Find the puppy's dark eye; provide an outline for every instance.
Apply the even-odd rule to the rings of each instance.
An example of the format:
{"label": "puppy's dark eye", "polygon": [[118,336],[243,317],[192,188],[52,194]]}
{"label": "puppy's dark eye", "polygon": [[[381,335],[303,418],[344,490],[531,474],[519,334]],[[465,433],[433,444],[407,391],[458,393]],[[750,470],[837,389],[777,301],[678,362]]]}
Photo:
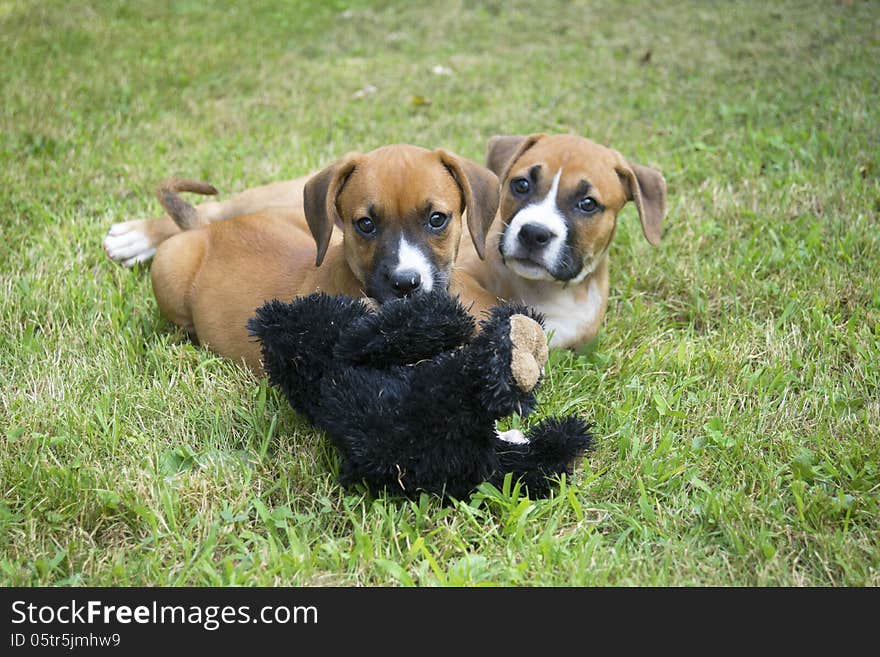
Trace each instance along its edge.
{"label": "puppy's dark eye", "polygon": [[577,204],[578,209],[586,214],[592,214],[596,212],[600,207],[598,202],[593,198],[588,196],[578,201]]}
{"label": "puppy's dark eye", "polygon": [[510,184],[511,189],[515,194],[519,195],[523,195],[527,194],[530,190],[530,182],[525,178],[520,177],[512,180]]}
{"label": "puppy's dark eye", "polygon": [[449,220],[449,216],[443,213],[439,212],[434,212],[429,215],[428,223],[431,228],[435,230],[439,230],[445,227]]}
{"label": "puppy's dark eye", "polygon": [[374,221],[369,217],[362,217],[355,222],[357,229],[362,233],[366,235],[372,234],[376,231],[376,227]]}

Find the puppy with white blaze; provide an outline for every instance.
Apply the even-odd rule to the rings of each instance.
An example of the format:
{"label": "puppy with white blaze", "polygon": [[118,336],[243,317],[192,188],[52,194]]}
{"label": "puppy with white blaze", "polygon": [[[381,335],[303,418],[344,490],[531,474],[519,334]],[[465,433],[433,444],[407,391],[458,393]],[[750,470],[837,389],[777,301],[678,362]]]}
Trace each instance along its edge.
{"label": "puppy with white blaze", "polygon": [[502,300],[523,303],[543,313],[552,346],[575,348],[595,338],[605,312],[609,290],[608,252],[616,230],[618,213],[631,200],[636,206],[646,240],[655,247],[660,242],[666,203],[666,184],[661,172],[629,161],[616,151],[579,136],[537,134],[528,136],[494,136],[488,144],[487,165],[501,179],[501,199],[498,213],[487,236],[485,261],[464,245],[456,265],[473,276],[479,283]]}

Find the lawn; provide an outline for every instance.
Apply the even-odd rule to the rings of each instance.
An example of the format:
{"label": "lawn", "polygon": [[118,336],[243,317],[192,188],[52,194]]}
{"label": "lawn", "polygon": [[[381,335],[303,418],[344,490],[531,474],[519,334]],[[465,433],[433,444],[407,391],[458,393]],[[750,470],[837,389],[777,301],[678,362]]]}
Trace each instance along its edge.
{"label": "lawn", "polygon": [[[0,2],[0,326],[0,585],[690,585],[875,586],[880,584],[880,255],[880,11],[876,2],[438,2],[260,2],[86,2],[4,0]],[[396,142],[446,147],[480,161],[491,134],[538,132],[582,133],[665,173],[671,195],[663,242],[656,250],[644,242],[634,207],[623,212],[611,254],[611,299],[600,338],[579,353],[553,351],[540,397],[540,416],[574,411],[595,422],[597,448],[551,500],[531,500],[516,489],[481,488],[472,498],[444,506],[429,496],[410,501],[339,487],[334,451],[264,381],[194,345],[157,313],[147,266],[128,271],[106,260],[100,241],[111,223],[158,213],[151,189],[164,176],[183,175],[210,180],[226,197],[249,186],[308,173],[346,153]]]}

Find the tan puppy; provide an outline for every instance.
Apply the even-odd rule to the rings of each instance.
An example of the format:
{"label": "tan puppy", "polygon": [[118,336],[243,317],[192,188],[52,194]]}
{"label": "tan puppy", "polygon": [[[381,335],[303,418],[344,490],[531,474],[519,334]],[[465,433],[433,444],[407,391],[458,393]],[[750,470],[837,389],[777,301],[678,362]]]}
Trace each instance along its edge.
{"label": "tan puppy", "polygon": [[[370,297],[378,302],[445,287],[487,308],[496,299],[479,289],[465,272],[450,286],[453,264],[458,252],[465,210],[475,253],[484,251],[486,232],[498,209],[498,180],[491,171],[443,150],[432,151],[408,145],[393,145],[364,154],[352,154],[311,177],[251,190],[225,204],[205,204],[197,209],[182,200],[176,191],[212,192],[210,185],[174,180],[157,191],[176,228],[168,225],[168,218],[145,222],[129,222],[128,230],[112,229],[104,244],[109,255],[121,259],[119,237],[136,231],[139,253],[126,253],[123,262],[132,258],[148,259],[149,249],[156,249],[150,275],[161,314],[221,355],[244,362],[257,373],[261,370],[259,345],[247,335],[246,322],[266,299],[288,299],[318,291]],[[229,216],[261,204],[268,209],[238,216]],[[296,203],[298,186],[302,191],[302,202]]]}
{"label": "tan puppy", "polygon": [[551,346],[574,348],[595,338],[605,312],[609,288],[608,251],[617,226],[617,214],[629,200],[635,203],[646,239],[654,246],[660,243],[662,221],[665,213],[666,187],[664,177],[656,170],[627,161],[618,152],[576,135],[495,136],[488,144],[487,164],[501,179],[501,199],[498,215],[488,234],[485,261],[474,250],[464,247],[456,265],[501,299],[523,302],[543,313]]}

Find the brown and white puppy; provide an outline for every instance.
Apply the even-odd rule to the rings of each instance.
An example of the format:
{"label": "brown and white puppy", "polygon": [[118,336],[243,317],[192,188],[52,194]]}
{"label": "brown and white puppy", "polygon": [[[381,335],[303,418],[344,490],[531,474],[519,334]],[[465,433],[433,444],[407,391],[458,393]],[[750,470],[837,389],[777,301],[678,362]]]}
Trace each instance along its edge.
{"label": "brown and white puppy", "polygon": [[[159,189],[158,194],[177,229],[149,224],[138,233],[143,243],[167,232],[171,234],[157,244],[140,244],[141,249],[156,249],[150,276],[161,313],[219,354],[247,364],[255,372],[261,371],[259,345],[247,334],[246,323],[259,305],[271,298],[287,299],[319,291],[369,297],[378,302],[449,286],[462,232],[462,217],[465,212],[474,250],[483,253],[486,233],[498,207],[498,180],[490,170],[443,150],[432,151],[408,145],[392,145],[364,154],[352,154],[308,178],[271,187],[266,210],[227,218],[233,209],[209,205],[210,214],[190,205],[177,196],[177,190],[211,192],[209,185],[177,180]],[[451,287],[456,294],[477,299],[482,307],[496,301],[462,272]],[[276,204],[299,185],[302,189],[301,203]],[[251,207],[259,202],[249,189]],[[231,202],[237,210],[243,206],[239,198]],[[115,246],[104,242],[109,254]]]}
{"label": "brown and white puppy", "polygon": [[579,136],[534,134],[529,136],[493,136],[488,145],[487,164],[501,179],[501,198],[498,216],[488,234],[485,260],[465,247],[456,266],[471,274],[482,286],[502,299],[522,302],[544,313],[551,346],[574,348],[595,338],[605,312],[609,290],[608,253],[616,228],[618,211],[629,201],[635,202],[646,239],[654,246],[660,243],[662,221],[665,213],[666,185],[661,172],[628,161],[616,151]]}

